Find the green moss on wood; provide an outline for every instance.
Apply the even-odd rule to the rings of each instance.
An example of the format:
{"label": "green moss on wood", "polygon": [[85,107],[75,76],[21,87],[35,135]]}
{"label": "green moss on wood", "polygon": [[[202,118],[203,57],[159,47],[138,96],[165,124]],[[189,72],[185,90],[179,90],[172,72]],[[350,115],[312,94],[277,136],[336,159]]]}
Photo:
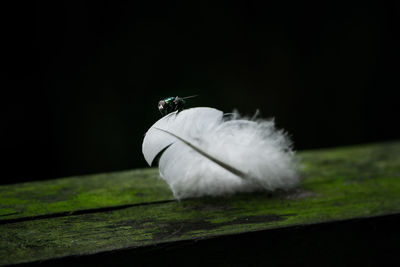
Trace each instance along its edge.
{"label": "green moss on wood", "polygon": [[[134,206],[128,208],[104,212],[25,221],[0,225],[0,264],[35,261],[72,255],[89,254],[104,251],[182,240],[207,238],[222,235],[331,221],[400,213],[400,142],[371,145],[304,152],[300,153],[304,167],[302,172],[303,178],[301,186],[297,189],[289,192],[242,194],[217,198],[204,198]],[[130,199],[128,195],[132,192],[138,193],[141,188],[156,188],[149,189],[149,199],[170,199],[171,195],[165,185],[157,185],[157,179],[143,180],[141,184],[124,180],[136,180],[135,175],[130,176],[126,172],[121,174],[120,183],[127,187],[127,195],[121,193],[122,200],[118,200],[118,195],[112,196],[115,192],[124,192],[123,185],[114,190],[101,186],[90,187],[91,176],[81,179],[83,184],[77,191],[72,190],[69,192],[79,192],[71,199],[61,197],[51,206],[52,201],[44,202],[54,209],[67,209],[70,205],[75,208],[80,207],[86,200],[87,206],[100,204],[105,206],[110,204],[138,201],[134,198]],[[19,199],[15,194],[7,195],[8,201],[18,203],[3,207],[10,209],[3,212],[12,212],[20,206],[30,206],[29,202],[43,203],[44,195],[36,192],[40,200],[25,198]],[[143,172],[150,176],[157,172],[151,169]],[[42,183],[31,183],[32,188]],[[52,190],[59,190],[55,184]],[[27,192],[33,189],[20,189]],[[114,174],[114,178],[118,179],[118,174]]]}
{"label": "green moss on wood", "polygon": [[114,173],[109,173],[51,180],[49,181],[25,183],[21,184],[0,186],[0,217],[0,221],[5,220],[36,216],[49,215],[57,213],[72,212],[83,210],[151,202],[172,199],[172,195],[168,187],[165,182],[158,178],[158,171],[155,169],[143,169]]}

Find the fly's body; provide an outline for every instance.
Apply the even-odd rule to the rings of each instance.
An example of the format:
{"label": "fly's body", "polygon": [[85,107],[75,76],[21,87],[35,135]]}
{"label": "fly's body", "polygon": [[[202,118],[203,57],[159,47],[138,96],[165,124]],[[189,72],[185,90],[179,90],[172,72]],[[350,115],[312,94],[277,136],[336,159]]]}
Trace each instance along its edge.
{"label": "fly's body", "polygon": [[172,112],[178,111],[178,112],[182,111],[185,105],[185,99],[191,98],[196,96],[192,96],[181,98],[177,96],[175,97],[168,97],[164,99],[159,101],[158,106],[158,108],[163,117],[164,116]]}

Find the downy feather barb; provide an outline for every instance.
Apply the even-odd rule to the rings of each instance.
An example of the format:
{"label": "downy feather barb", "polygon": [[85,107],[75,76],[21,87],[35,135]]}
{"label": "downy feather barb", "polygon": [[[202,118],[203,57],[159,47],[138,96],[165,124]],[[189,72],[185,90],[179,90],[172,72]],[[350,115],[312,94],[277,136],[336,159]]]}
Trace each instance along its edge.
{"label": "downy feather barb", "polygon": [[203,107],[198,107],[168,114],[156,122],[148,131],[145,136],[142,147],[143,154],[148,164],[153,165],[158,164],[161,178],[166,181],[177,199],[192,197],[225,195],[240,192],[249,192],[263,190],[272,191],[278,189],[289,189],[295,187],[299,181],[297,162],[295,158],[295,154],[291,147],[291,141],[283,131],[275,128],[273,120],[249,119],[241,117],[236,111],[228,115],[216,109]]}

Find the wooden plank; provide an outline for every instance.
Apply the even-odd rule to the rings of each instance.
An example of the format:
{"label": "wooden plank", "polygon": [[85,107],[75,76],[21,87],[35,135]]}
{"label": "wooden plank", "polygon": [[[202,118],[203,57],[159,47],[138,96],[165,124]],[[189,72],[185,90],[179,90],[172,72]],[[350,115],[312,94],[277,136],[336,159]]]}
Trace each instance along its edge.
{"label": "wooden plank", "polygon": [[[166,184],[158,178],[158,173],[157,169],[150,169],[146,169],[112,173],[100,174],[50,180],[51,181],[25,183],[14,185],[6,185],[0,186],[0,222],[6,220],[57,214],[66,212],[71,213],[79,211],[98,209],[153,202],[172,200],[172,195]],[[362,148],[352,151],[346,148],[340,149],[328,150],[326,155],[325,151],[306,152],[301,152],[299,155],[305,159],[305,164],[320,164],[316,159],[323,154],[323,158],[333,157],[335,153],[340,153],[338,159],[347,160],[349,164],[355,164],[354,160],[348,161],[353,156],[361,158],[355,153],[364,153]],[[376,149],[381,150],[372,145],[365,148],[370,153]]]}
{"label": "wooden plank", "polygon": [[0,222],[3,221],[19,219],[36,216],[43,216],[64,213],[72,213],[85,210],[98,209],[109,207],[114,207],[161,201],[172,200],[173,196],[165,182],[159,178],[157,169],[151,169],[147,169],[110,173],[74,177],[57,179],[47,181],[26,183],[0,186]]}
{"label": "wooden plank", "polygon": [[155,245],[184,240],[200,240],[219,236],[295,226],[306,225],[357,218],[365,218],[400,213],[400,142],[305,152],[299,153],[303,160],[303,180],[300,188],[290,192],[246,194],[216,198],[205,198],[140,205],[110,211],[30,220],[0,225],[0,264],[4,265],[13,263],[32,262],[69,256],[94,254],[99,252],[138,248],[151,245]]}

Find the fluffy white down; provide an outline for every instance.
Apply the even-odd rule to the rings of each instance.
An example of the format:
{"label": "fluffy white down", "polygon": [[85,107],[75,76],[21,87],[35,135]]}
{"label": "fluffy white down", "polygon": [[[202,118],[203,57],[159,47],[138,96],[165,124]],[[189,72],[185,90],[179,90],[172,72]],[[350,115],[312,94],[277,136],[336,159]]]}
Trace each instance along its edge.
{"label": "fluffy white down", "polygon": [[[236,112],[225,117],[221,111],[211,108],[201,108],[188,109],[178,113],[172,113],[162,118],[153,125],[146,134],[143,143],[143,153],[146,160],[150,165],[160,151],[166,148],[159,160],[159,166],[160,176],[167,182],[177,199],[192,197],[225,195],[237,192],[249,192],[259,190],[272,191],[278,189],[289,189],[297,185],[299,181],[297,163],[292,149],[290,140],[284,132],[275,128],[273,120],[252,120],[240,117]],[[239,177],[202,155],[186,144],[169,134],[158,129],[168,131],[184,139],[211,156],[243,172],[245,176]]]}

